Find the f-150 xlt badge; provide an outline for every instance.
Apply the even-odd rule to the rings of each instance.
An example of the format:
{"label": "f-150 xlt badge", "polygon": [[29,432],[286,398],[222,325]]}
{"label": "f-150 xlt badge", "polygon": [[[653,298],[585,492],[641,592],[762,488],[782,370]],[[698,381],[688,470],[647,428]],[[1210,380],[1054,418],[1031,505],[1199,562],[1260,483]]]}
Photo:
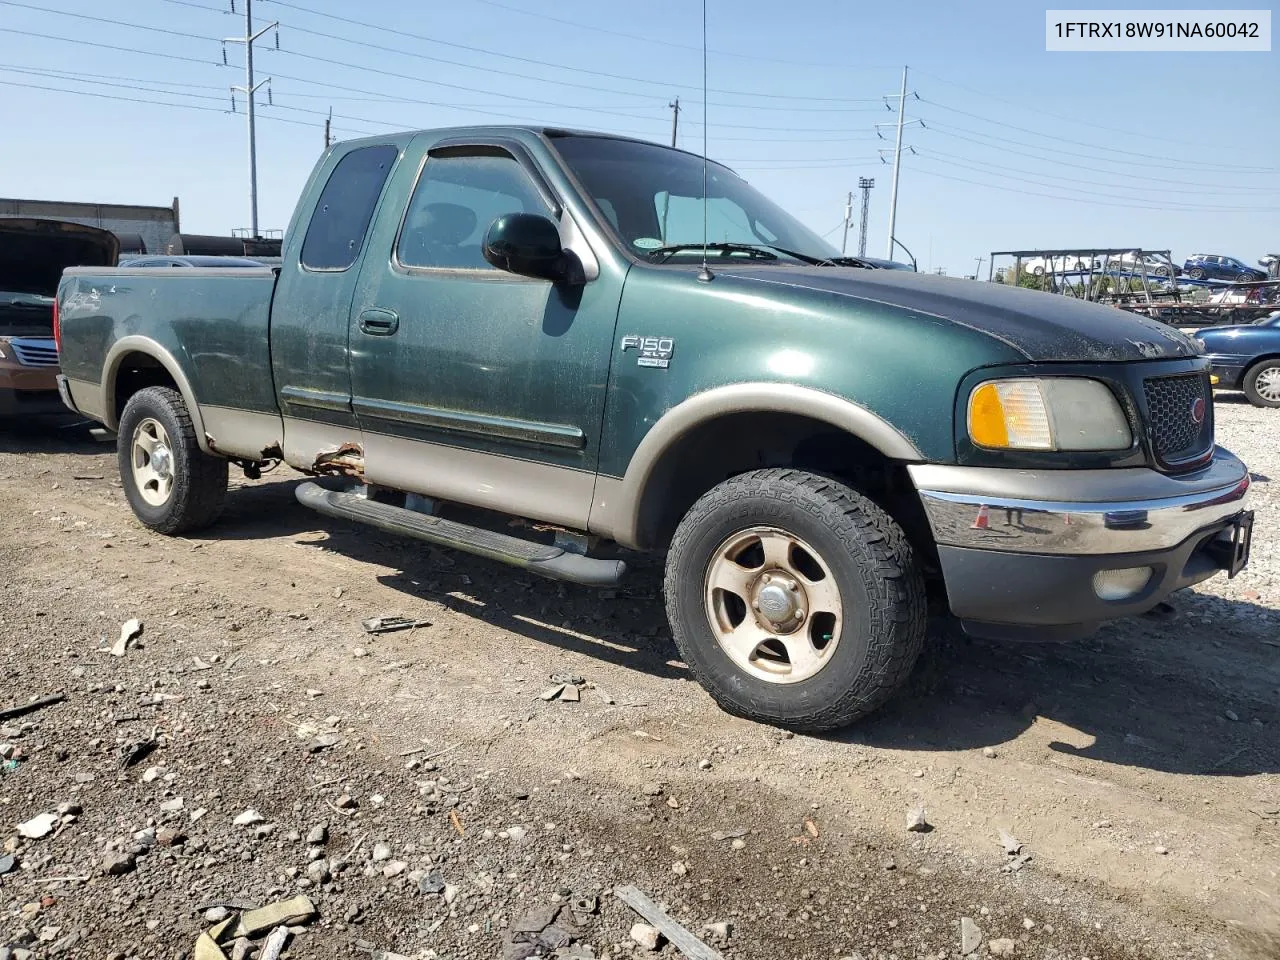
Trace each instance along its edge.
{"label": "f-150 xlt badge", "polygon": [[674,339],[670,337],[624,335],[621,342],[621,348],[624,352],[634,349],[638,350],[637,366],[644,367],[668,368],[674,349]]}

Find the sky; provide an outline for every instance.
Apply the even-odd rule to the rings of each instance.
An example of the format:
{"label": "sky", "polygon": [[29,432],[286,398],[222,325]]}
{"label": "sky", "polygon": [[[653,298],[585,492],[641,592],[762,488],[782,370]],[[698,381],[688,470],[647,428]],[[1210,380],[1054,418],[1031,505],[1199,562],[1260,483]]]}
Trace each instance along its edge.
{"label": "sky", "polygon": [[[679,145],[723,160],[836,246],[841,245],[846,193],[856,191],[849,252],[857,251],[858,178],[872,178],[867,255],[886,254],[896,97],[908,67],[906,126],[895,235],[924,269],[985,276],[992,250],[1080,247],[1130,247],[1233,255],[1251,263],[1280,246],[1280,53],[1047,53],[1044,6],[1025,2],[813,0],[793,8],[768,0],[707,0],[708,95],[702,96],[701,7],[693,0],[646,0],[640,3],[519,0],[253,0],[255,27],[280,22],[256,47],[257,80],[270,77],[271,104],[259,93],[258,158],[261,227],[282,229],[323,144],[324,116],[332,109],[335,138],[471,123],[547,123],[671,141],[672,99],[680,98]],[[228,89],[244,82],[244,46],[221,40],[245,32],[243,1],[190,0],[0,0],[0,197],[166,205],[179,196],[184,232],[225,234],[250,224],[244,96]]]}

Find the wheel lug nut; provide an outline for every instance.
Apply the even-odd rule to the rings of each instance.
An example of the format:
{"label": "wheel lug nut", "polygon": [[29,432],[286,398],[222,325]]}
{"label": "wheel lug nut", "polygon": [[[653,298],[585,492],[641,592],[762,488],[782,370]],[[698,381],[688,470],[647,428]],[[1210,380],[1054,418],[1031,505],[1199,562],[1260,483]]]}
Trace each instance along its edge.
{"label": "wheel lug nut", "polygon": [[762,582],[767,584],[771,582],[772,578],[771,574],[766,573],[762,577]]}
{"label": "wheel lug nut", "polygon": [[804,618],[805,614],[804,610],[798,608],[795,612],[795,619],[800,620]]}

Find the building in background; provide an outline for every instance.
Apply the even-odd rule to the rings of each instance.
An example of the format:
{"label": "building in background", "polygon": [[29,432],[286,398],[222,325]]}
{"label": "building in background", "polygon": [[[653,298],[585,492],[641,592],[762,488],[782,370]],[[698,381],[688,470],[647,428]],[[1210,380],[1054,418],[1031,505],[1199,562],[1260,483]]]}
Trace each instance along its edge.
{"label": "building in background", "polygon": [[179,200],[175,196],[171,206],[151,206],[0,198],[0,218],[34,218],[65,221],[110,230],[121,239],[122,253],[163,253],[171,237],[180,232]]}

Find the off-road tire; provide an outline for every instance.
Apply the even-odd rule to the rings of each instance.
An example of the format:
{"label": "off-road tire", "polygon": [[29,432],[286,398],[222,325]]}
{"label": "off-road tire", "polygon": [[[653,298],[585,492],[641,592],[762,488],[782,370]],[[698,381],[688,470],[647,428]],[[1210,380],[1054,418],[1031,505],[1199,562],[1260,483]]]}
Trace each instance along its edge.
{"label": "off-road tire", "polygon": [[[739,475],[721,483],[697,501],[681,521],[668,550],[665,574],[666,610],[676,644],[691,673],[727,713],[803,732],[818,732],[846,726],[879,708],[907,680],[924,642],[927,613],[926,589],[911,547],[901,527],[873,502],[837,480],[787,468],[772,468]],[[757,678],[736,665],[718,644],[707,613],[704,593],[707,569],[720,545],[738,531],[765,524],[799,537],[819,551],[835,577],[844,610],[841,636],[828,664],[806,680],[784,684]]]}
{"label": "off-road tire", "polygon": [[1280,371],[1280,358],[1269,358],[1258,362],[1246,370],[1242,378],[1243,391],[1250,403],[1258,407],[1271,408],[1280,408],[1280,400],[1272,400],[1260,395],[1258,387],[1258,379],[1263,372],[1269,370]]}
{"label": "off-road tire", "polygon": [[[228,465],[225,459],[207,454],[200,449],[189,412],[180,394],[172,388],[155,386],[142,389],[129,398],[120,419],[117,441],[118,464],[124,490],[133,512],[144,525],[162,534],[175,535],[196,531],[212,524],[222,511],[228,484]],[[135,429],[149,417],[163,426],[172,444],[173,466],[173,486],[169,497],[163,505],[157,506],[145,502],[137,487],[131,460]]]}

